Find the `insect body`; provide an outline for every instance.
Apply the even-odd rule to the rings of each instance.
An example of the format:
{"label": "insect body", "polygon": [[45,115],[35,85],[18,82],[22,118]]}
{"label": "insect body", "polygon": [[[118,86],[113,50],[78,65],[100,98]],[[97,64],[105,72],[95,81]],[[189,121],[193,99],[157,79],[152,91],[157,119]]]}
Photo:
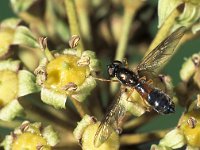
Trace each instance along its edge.
{"label": "insect body", "polygon": [[[159,113],[166,114],[173,113],[175,110],[175,106],[173,102],[169,96],[165,92],[158,88],[150,84],[150,80],[146,80],[146,77],[153,75],[156,75],[161,64],[162,64],[170,57],[183,35],[185,31],[185,27],[180,27],[174,32],[165,39],[145,57],[135,70],[133,71],[127,68],[122,62],[118,61],[114,61],[112,64],[108,65],[108,72],[111,78],[116,77],[121,84],[125,87],[128,87],[136,90],[146,102],[148,106],[152,108]],[[120,103],[121,93],[115,102],[113,102],[102,121],[96,132],[94,140],[94,146],[98,147],[107,140],[113,131],[113,129],[118,132],[119,130],[119,125],[121,121],[125,114],[126,110]]]}
{"label": "insect body", "polygon": [[108,72],[111,78],[112,77],[117,77],[118,80],[125,86],[133,87],[147,102],[153,109],[160,113],[166,114],[171,113],[173,113],[175,110],[175,106],[173,102],[168,95],[161,90],[153,87],[154,86],[149,85],[149,83],[144,79],[140,79],[139,75],[135,73],[127,68],[124,67],[122,62],[118,61],[114,61],[111,65],[108,66]]}

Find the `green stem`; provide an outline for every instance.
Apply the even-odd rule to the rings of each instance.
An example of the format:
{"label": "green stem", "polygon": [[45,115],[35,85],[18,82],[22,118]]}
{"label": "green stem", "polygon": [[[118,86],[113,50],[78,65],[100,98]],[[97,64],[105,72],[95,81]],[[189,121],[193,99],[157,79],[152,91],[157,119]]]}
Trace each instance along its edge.
{"label": "green stem", "polygon": [[[81,38],[79,23],[78,24],[78,19],[75,5],[75,1],[73,0],[64,0],[65,4],[66,11],[69,23],[71,35],[79,35]],[[80,40],[78,45],[77,48],[77,50],[79,51],[80,55],[84,49],[84,47],[82,41]]]}
{"label": "green stem", "polygon": [[39,43],[42,51],[44,55],[48,60],[49,61],[53,60],[54,58],[53,54],[52,54],[48,48],[47,42],[47,38],[45,37],[40,37],[39,39]]}
{"label": "green stem", "polygon": [[[125,0],[124,2],[124,6],[125,12],[123,18],[123,24],[121,33],[122,33],[121,37],[120,38],[118,46],[116,51],[115,60],[122,60],[124,58],[127,46],[129,35],[132,23],[132,21],[135,15],[138,10],[138,9],[142,7],[144,3],[142,0],[139,0],[132,2],[132,0]],[[117,87],[115,84],[111,84],[111,92],[114,93],[116,91]]]}
{"label": "green stem", "polygon": [[129,11],[125,10],[125,12],[123,20],[124,24],[123,22],[122,34],[120,38],[119,44],[116,51],[117,51],[115,58],[117,60],[122,60],[125,54],[126,49],[127,47],[128,39],[130,31],[132,20],[132,19],[134,15],[134,13],[132,12],[129,13]]}
{"label": "green stem", "polygon": [[88,15],[90,7],[89,6],[89,1],[87,0],[76,0],[77,11],[78,13],[78,18],[80,23],[80,27],[81,33],[84,39],[84,43],[85,41],[87,45],[91,50],[92,43],[91,28],[90,24],[89,15]]}
{"label": "green stem", "polygon": [[151,141],[162,138],[162,136],[163,138],[165,134],[171,130],[168,129],[166,130],[159,130],[152,132],[145,133],[133,134],[122,135],[120,138],[120,144],[123,145],[131,145],[135,144],[134,145],[143,143]]}
{"label": "green stem", "polygon": [[86,107],[80,102],[74,98],[72,97],[70,97],[70,98],[76,109],[80,116],[83,118],[86,114],[90,114],[88,109],[86,109]]}
{"label": "green stem", "polygon": [[129,0],[125,0],[124,2],[125,12],[123,17],[123,21],[122,32],[121,32],[122,34],[119,41],[119,44],[116,51],[117,51],[116,54],[115,59],[118,60],[122,60],[125,54],[125,53],[127,46],[129,35],[132,23],[132,21],[137,11],[143,4],[144,3],[140,0],[135,1],[134,3]]}
{"label": "green stem", "polygon": [[25,108],[26,118],[31,118],[33,120],[41,121],[41,120],[47,124],[52,124],[56,126],[70,130],[73,130],[73,126],[75,125],[68,120],[64,120],[61,118],[50,112],[38,102],[36,104],[36,100],[39,100],[39,95],[33,95],[35,96],[26,97],[28,96],[20,97],[19,100],[20,104]]}
{"label": "green stem", "polygon": [[20,121],[14,120],[16,121],[8,121],[10,122],[6,121],[0,121],[0,127],[9,129],[13,129],[21,125],[22,122]]}
{"label": "green stem", "polygon": [[123,129],[127,130],[130,129],[135,129],[142,126],[143,125],[148,122],[154,117],[156,116],[156,113],[154,112],[150,112],[152,113],[148,113],[141,116],[142,117],[135,118],[129,121],[124,124]]}
{"label": "green stem", "polygon": [[149,48],[145,54],[145,56],[147,55],[159,44],[167,37],[173,27],[176,23],[176,19],[182,12],[177,8],[179,7],[175,8],[172,12],[168,17],[159,30],[156,36],[151,44]]}

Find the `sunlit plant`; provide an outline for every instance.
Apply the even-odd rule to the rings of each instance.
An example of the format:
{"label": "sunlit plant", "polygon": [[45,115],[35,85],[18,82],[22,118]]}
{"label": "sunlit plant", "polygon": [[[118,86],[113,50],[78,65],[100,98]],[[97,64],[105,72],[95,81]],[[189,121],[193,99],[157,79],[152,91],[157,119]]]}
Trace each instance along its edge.
{"label": "sunlit plant", "polygon": [[[0,138],[0,146],[6,150],[48,150],[53,149],[57,150],[66,149],[74,150],[78,149],[89,150],[145,149],[160,150],[169,150],[183,148],[190,150],[195,150],[200,148],[200,67],[200,60],[199,43],[195,45],[200,36],[200,5],[199,0],[161,0],[157,1],[137,0],[126,0],[122,1],[116,0],[109,1],[99,0],[59,0],[37,0],[33,1],[15,0],[10,0],[10,5],[16,16],[15,18],[7,18],[0,21]],[[155,71],[151,66],[151,77],[144,73],[137,82],[148,83],[149,87],[161,88],[163,93],[171,98],[170,104],[175,104],[175,113],[165,115],[156,108],[156,104],[152,105],[144,101],[146,97],[132,88],[124,86],[115,78],[111,79],[107,77],[112,75],[112,68],[108,65],[112,62],[123,62],[124,67],[134,70],[146,56],[155,61],[151,65],[159,64]],[[95,144],[95,138],[99,138],[97,132],[100,124],[106,122],[109,124],[104,124],[103,134],[108,136],[101,136],[102,144]],[[163,53],[163,55],[170,55],[169,59],[163,60],[167,57],[157,57],[156,53],[160,53],[167,46],[173,46],[173,53]],[[180,29],[184,29],[180,33],[181,37],[168,40],[176,45],[166,44],[164,40]],[[120,97],[119,106],[109,111],[111,102],[118,100]],[[177,118],[175,121],[168,120],[164,123],[155,120],[167,117]],[[150,121],[155,128],[160,126],[156,131],[145,127]],[[195,47],[189,47],[179,52],[188,42]],[[150,62],[144,62],[142,67],[144,72],[146,65]],[[193,51],[183,57],[184,51],[188,51]],[[160,42],[162,47],[155,51]],[[176,65],[180,65],[180,69],[174,69]],[[173,73],[181,78],[175,77]],[[126,75],[121,77],[125,79]],[[106,116],[105,120],[101,119]]]}

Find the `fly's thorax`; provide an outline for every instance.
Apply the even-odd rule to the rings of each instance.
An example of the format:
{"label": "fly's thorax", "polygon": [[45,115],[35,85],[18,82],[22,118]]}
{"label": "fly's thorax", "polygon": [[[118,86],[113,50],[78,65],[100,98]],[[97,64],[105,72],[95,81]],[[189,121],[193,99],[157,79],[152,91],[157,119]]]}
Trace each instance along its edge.
{"label": "fly's thorax", "polygon": [[148,95],[148,98],[147,99],[148,103],[152,106],[153,109],[160,113],[165,114],[174,113],[175,111],[175,106],[173,102],[169,96],[161,90],[157,89],[152,90]]}
{"label": "fly's thorax", "polygon": [[121,83],[127,86],[129,86],[133,87],[137,85],[139,81],[139,79],[138,75],[134,72],[126,68],[119,68],[117,74],[116,72],[116,76]]}

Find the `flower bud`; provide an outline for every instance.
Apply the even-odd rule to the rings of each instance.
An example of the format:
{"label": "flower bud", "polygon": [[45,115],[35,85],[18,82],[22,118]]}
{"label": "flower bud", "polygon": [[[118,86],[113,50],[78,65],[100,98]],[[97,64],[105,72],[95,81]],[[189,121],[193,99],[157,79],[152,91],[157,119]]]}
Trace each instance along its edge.
{"label": "flower bud", "polygon": [[160,141],[159,145],[169,147],[173,149],[181,148],[186,143],[185,138],[183,133],[180,129],[176,128],[166,134],[164,138],[160,140]]}
{"label": "flower bud", "polygon": [[51,150],[53,145],[54,147],[58,142],[58,138],[57,134],[53,131],[52,127],[48,126],[49,127],[42,128],[41,123],[32,123],[32,124],[27,121],[24,121],[21,126],[15,129],[11,135],[7,135],[3,142],[0,144],[5,147],[3,148],[7,150],[13,149],[11,150],[20,150],[25,149],[30,150],[34,149],[41,150]]}
{"label": "flower bud", "polygon": [[180,129],[183,132],[186,139],[187,144],[194,147],[200,147],[200,109],[198,109],[194,104],[193,107],[194,105],[193,110],[190,106],[190,111],[185,113],[181,118],[179,123]]}
{"label": "flower bud", "polygon": [[94,142],[94,138],[97,131],[98,126],[99,128],[100,123],[95,121],[94,118],[90,117],[87,114],[78,124],[78,125],[74,131],[74,135],[78,141],[79,141],[81,145],[83,150],[115,150],[119,149],[119,136],[113,129],[113,132],[109,138],[101,145],[99,147],[95,147]]}
{"label": "flower bud", "polygon": [[35,85],[35,76],[31,73],[25,70],[19,70],[20,62],[21,61],[3,60],[5,61],[0,61],[0,72],[1,76],[0,77],[0,91],[2,92],[0,95],[0,108],[1,106],[0,113],[0,119],[8,121],[9,120],[11,120],[18,115],[20,115],[22,110],[22,106],[19,104],[18,99],[21,96],[25,96],[25,95],[39,91],[39,87]]}

